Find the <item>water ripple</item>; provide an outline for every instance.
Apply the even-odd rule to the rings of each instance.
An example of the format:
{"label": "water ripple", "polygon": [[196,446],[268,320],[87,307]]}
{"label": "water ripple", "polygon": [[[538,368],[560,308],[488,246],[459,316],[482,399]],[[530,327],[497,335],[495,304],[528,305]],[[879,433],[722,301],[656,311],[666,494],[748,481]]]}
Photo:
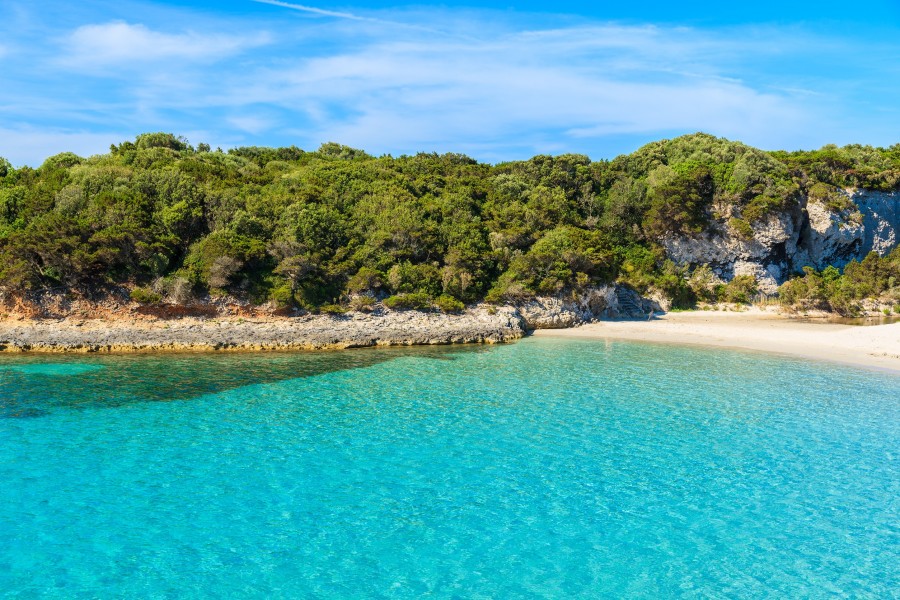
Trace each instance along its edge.
{"label": "water ripple", "polygon": [[4,372],[0,385],[23,409],[49,411],[43,418],[0,420],[0,588],[17,597],[439,597],[479,598],[586,597],[890,597],[900,586],[900,481],[896,460],[900,431],[900,377],[747,353],[603,342],[530,339],[514,345],[433,353],[323,353],[233,360],[207,356],[109,358],[104,369],[56,378],[35,372]]}

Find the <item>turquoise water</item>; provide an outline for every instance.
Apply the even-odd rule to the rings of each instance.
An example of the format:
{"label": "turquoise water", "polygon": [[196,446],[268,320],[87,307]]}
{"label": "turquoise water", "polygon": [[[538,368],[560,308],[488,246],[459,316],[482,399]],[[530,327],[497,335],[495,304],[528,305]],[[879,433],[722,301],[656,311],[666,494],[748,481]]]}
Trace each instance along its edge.
{"label": "turquoise water", "polygon": [[577,340],[529,339],[498,347],[379,350],[291,354],[99,357],[8,357],[0,359],[0,596],[13,598],[403,598],[744,597],[896,597],[900,586],[900,376],[749,353]]}

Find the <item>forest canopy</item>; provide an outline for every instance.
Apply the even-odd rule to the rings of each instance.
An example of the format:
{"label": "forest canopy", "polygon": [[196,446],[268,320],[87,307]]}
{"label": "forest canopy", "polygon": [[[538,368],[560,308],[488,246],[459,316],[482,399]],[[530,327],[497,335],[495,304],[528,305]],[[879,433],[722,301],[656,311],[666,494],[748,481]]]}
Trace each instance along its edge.
{"label": "forest canopy", "polygon": [[435,302],[452,308],[483,299],[498,302],[541,294],[561,294],[620,279],[641,290],[654,286],[687,303],[697,300],[688,276],[666,260],[658,242],[665,235],[703,232],[722,206],[729,206],[738,230],[797,201],[801,194],[850,186],[889,191],[900,187],[900,147],[828,146],[812,152],[768,152],[701,133],[652,143],[611,161],[592,161],[583,155],[537,156],[529,160],[488,165],[459,154],[422,153],[412,156],[375,156],[331,142],[312,152],[295,148],[241,147],[222,152],[168,133],[149,133],[111,147],[109,153],[85,158],[68,152],[49,157],[41,166],[16,168],[0,158],[0,287],[11,293],[57,288],[88,296],[118,286],[136,290],[134,297],[145,302],[166,298],[182,302],[207,295],[231,295],[262,303],[311,308],[349,302],[353,297],[392,298],[397,306]]}

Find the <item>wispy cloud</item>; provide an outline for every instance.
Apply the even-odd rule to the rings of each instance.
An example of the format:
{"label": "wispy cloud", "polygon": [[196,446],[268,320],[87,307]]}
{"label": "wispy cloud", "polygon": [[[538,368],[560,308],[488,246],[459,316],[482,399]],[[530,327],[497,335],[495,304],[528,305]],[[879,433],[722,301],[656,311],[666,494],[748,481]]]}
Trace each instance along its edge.
{"label": "wispy cloud", "polygon": [[354,14],[347,12],[334,11],[303,5],[278,1],[279,0],[252,0],[253,2],[275,6],[289,9],[319,16],[332,17],[344,19],[363,21],[376,20]]}
{"label": "wispy cloud", "polygon": [[550,137],[582,146],[587,139],[615,134],[673,130],[710,130],[760,143],[773,134],[795,133],[809,124],[809,115],[792,95],[766,92],[725,76],[713,59],[719,48],[694,33],[643,27],[605,26],[591,29],[522,32],[482,41],[460,40],[394,42],[378,40],[354,52],[339,52],[323,57],[299,58],[278,67],[263,69],[253,75],[251,85],[234,86],[236,103],[270,103],[299,108],[311,124],[311,135],[377,149],[427,149],[439,146],[480,143],[506,144],[511,136],[533,140],[533,149],[538,152]]}
{"label": "wispy cloud", "polygon": [[65,39],[64,46],[66,53],[60,60],[66,66],[92,69],[117,64],[138,64],[172,59],[203,62],[211,62],[269,42],[271,38],[265,33],[243,36],[189,32],[173,34],[153,30],[141,24],[131,24],[121,21],[100,24],[92,24],[79,27]]}
{"label": "wispy cloud", "polygon": [[329,10],[306,5],[285,2],[278,0],[250,0],[255,3],[283,8],[320,17],[328,17],[395,28],[441,35],[446,35],[450,32],[429,24],[424,24],[420,22],[412,22],[408,20],[390,19],[363,15],[355,13]]}
{"label": "wispy cloud", "polygon": [[[895,143],[900,137],[899,85],[887,74],[896,64],[862,59],[876,47],[878,56],[896,55],[897,43],[887,39],[861,46],[834,36],[825,38],[796,26],[740,27],[710,29],[592,22],[560,18],[526,18],[520,14],[423,8],[400,11],[337,11],[277,0],[253,0],[252,16],[203,18],[168,15],[159,4],[156,19],[137,20],[120,12],[114,22],[96,19],[29,39],[7,36],[0,47],[14,48],[0,74],[0,154],[27,154],[18,144],[47,144],[47,154],[86,147],[95,135],[114,141],[146,130],[202,131],[208,142],[244,144],[296,144],[311,148],[329,139],[375,152],[462,151],[484,160],[513,159],[541,152],[577,151],[599,157],[633,149],[641,141],[701,130],[769,148],[811,147],[828,142]],[[283,18],[289,9],[314,18]],[[172,28],[171,23],[190,23],[192,29]]]}
{"label": "wispy cloud", "polygon": [[226,119],[228,123],[240,131],[252,134],[258,134],[269,130],[275,123],[272,119],[254,115],[245,115],[243,116],[233,116]]}

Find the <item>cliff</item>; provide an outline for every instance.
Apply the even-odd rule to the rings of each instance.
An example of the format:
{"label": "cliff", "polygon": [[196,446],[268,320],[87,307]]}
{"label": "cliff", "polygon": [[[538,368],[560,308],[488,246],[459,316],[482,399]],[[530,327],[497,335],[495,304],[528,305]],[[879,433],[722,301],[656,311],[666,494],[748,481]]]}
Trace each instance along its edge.
{"label": "cliff", "polygon": [[738,275],[756,276],[761,292],[774,293],[783,282],[806,266],[821,270],[829,266],[841,268],[852,260],[861,260],[871,251],[883,256],[897,246],[900,229],[900,193],[852,189],[838,191],[846,201],[844,210],[836,210],[823,200],[805,195],[794,205],[751,225],[752,234],[748,236],[732,227],[724,216],[716,220],[699,235],[668,235],[661,240],[667,254],[676,264],[692,267],[708,264],[716,275],[727,281]]}

